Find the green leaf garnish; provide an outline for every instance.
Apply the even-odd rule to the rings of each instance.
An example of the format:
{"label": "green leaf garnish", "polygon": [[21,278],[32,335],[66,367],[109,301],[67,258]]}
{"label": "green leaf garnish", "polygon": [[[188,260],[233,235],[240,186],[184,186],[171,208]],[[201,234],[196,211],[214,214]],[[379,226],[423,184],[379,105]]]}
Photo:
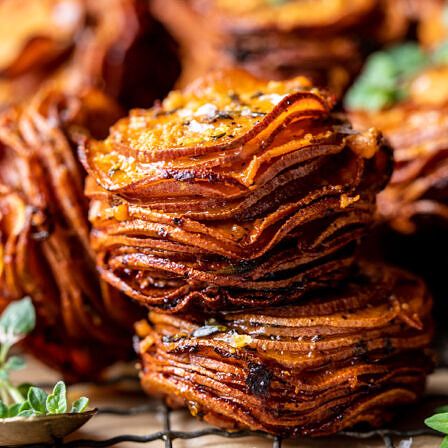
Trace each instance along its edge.
{"label": "green leaf garnish", "polygon": [[448,434],[448,412],[444,413],[438,413],[426,419],[425,420],[425,424],[431,428],[437,431],[441,432],[445,434]]}
{"label": "green leaf garnish", "polygon": [[57,414],[66,413],[67,409],[66,387],[64,381],[59,381],[55,386],[52,393],[47,397],[46,402],[46,407],[47,413],[52,414]]}
{"label": "green leaf garnish", "polygon": [[31,383],[22,383],[16,388],[23,397],[27,397],[29,389],[33,386]]}
{"label": "green leaf garnish", "polygon": [[7,418],[8,414],[8,407],[2,402],[4,401],[0,401],[0,418]]}
{"label": "green leaf garnish", "polygon": [[362,83],[359,83],[349,90],[346,96],[345,101],[350,109],[360,109],[370,111],[375,111],[383,109],[393,105],[396,101],[396,93],[393,89],[381,88]]}
{"label": "green leaf garnish", "polygon": [[26,410],[30,410],[32,409],[30,404],[28,400],[26,400],[20,404],[20,406],[18,410],[18,414]]}
{"label": "green leaf garnish", "polygon": [[[425,420],[425,424],[431,428],[444,434],[448,434],[448,412],[444,412],[442,413],[437,413],[430,417]],[[445,436],[441,443],[440,448],[448,448],[448,436]],[[437,410],[442,408],[438,408]]]}
{"label": "green leaf garnish", "polygon": [[411,80],[421,72],[432,65],[448,65],[448,43],[443,44],[432,53],[425,52],[417,43],[408,42],[373,54],[368,58],[361,74],[353,85],[348,91],[344,101],[347,108],[353,110],[378,111],[389,107],[407,98]]}
{"label": "green leaf garnish", "polygon": [[360,78],[361,82],[367,85],[377,87],[383,89],[390,89],[395,87],[396,82],[398,75],[398,69],[392,56],[386,52],[381,51],[371,55],[367,60],[363,73]]}
{"label": "green leaf garnish", "polygon": [[0,344],[12,344],[34,329],[35,325],[35,311],[32,303],[30,297],[24,297],[26,298],[14,302],[9,305],[2,314],[0,318]]}
{"label": "green leaf garnish", "polygon": [[412,42],[408,42],[403,44],[392,47],[388,50],[388,53],[394,62],[398,77],[404,78],[412,76],[426,68],[430,63],[430,56],[422,50],[422,48],[416,43]]}
{"label": "green leaf garnish", "polygon": [[19,370],[24,368],[26,364],[23,358],[22,358],[18,356],[11,356],[6,362],[3,368],[7,371],[12,371]]}
{"label": "green leaf garnish", "polygon": [[19,417],[28,417],[35,416],[36,414],[34,410],[30,409],[26,410],[24,410],[19,412],[17,415]]}
{"label": "green leaf garnish", "polygon": [[21,403],[16,403],[12,405],[8,408],[8,418],[14,417],[17,416],[18,413],[21,406]]}
{"label": "green leaf garnish", "polygon": [[47,393],[40,388],[32,386],[28,392],[27,399],[31,407],[36,413],[41,414],[46,414],[46,407]]}
{"label": "green leaf garnish", "polygon": [[89,399],[85,397],[81,397],[72,404],[71,413],[80,413],[85,411],[89,403]]}
{"label": "green leaf garnish", "polygon": [[[15,417],[25,417],[61,414],[66,413],[68,408],[65,383],[61,381],[57,382],[49,396],[44,390],[29,383],[23,383],[18,386],[13,385],[9,377],[10,372],[25,368],[25,360],[19,356],[7,356],[11,347],[33,329],[35,325],[35,312],[33,304],[28,297],[9,305],[0,317],[0,419]],[[71,412],[76,413],[82,412],[87,408],[89,401],[85,396],[72,403]]]}

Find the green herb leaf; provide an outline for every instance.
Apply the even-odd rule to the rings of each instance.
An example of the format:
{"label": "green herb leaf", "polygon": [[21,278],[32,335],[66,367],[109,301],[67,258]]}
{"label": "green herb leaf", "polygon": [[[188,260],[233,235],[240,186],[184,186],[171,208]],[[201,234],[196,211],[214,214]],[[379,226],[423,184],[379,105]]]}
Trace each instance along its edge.
{"label": "green herb leaf", "polygon": [[392,56],[386,52],[381,51],[371,55],[367,60],[364,70],[361,76],[360,81],[369,85],[370,86],[385,89],[394,89],[398,75],[398,69]]}
{"label": "green herb leaf", "polygon": [[376,111],[389,107],[398,102],[406,98],[408,94],[409,82],[413,76],[427,67],[431,62],[429,55],[422,50],[417,43],[408,42],[391,48],[387,50],[374,53],[368,58],[362,73],[358,79],[347,93],[345,100],[345,104],[348,109],[359,110]]}
{"label": "green herb leaf", "polygon": [[6,362],[3,369],[11,371],[19,370],[24,368],[26,364],[24,359],[22,357],[16,356],[11,356]]}
{"label": "green herb leaf", "polygon": [[89,403],[89,399],[85,397],[81,397],[73,403],[71,409],[70,413],[80,413],[84,411],[87,407]]}
{"label": "green herb leaf", "polygon": [[47,397],[46,402],[46,409],[49,414],[58,414],[65,413],[67,410],[66,387],[64,381],[59,381],[55,386],[52,393]]}
{"label": "green herb leaf", "polygon": [[29,402],[32,409],[37,413],[42,414],[46,414],[46,403],[47,395],[45,391],[37,387],[32,386],[29,390],[27,395],[27,399]]}
{"label": "green herb leaf", "polygon": [[23,411],[27,410],[31,410],[31,406],[28,400],[23,401],[25,402],[20,403],[19,402],[20,406],[18,410],[18,414],[19,414]]}
{"label": "green herb leaf", "polygon": [[444,413],[439,413],[432,416],[426,419],[425,422],[426,425],[435,430],[441,432],[445,434],[448,434],[448,412]]}
{"label": "green herb leaf", "polygon": [[0,401],[0,419],[7,418],[8,414],[8,408],[4,403],[3,401]]}
{"label": "green herb leaf", "polygon": [[34,329],[35,325],[35,311],[30,298],[28,297],[12,303],[5,309],[0,318],[0,343],[12,343],[16,342],[18,337],[22,337]]}
{"label": "green herb leaf", "polygon": [[16,403],[12,405],[8,408],[8,418],[14,417],[17,416],[18,413],[21,406],[21,403]]}
{"label": "green herb leaf", "polygon": [[20,417],[31,417],[36,415],[36,412],[33,410],[31,409],[27,409],[29,410],[24,410],[18,413],[17,416]]}
{"label": "green herb leaf", "polygon": [[33,386],[31,383],[21,383],[17,388],[19,392],[23,397],[27,397],[29,389]]}
{"label": "green herb leaf", "polygon": [[442,441],[441,446],[440,444],[440,448],[448,448],[448,436],[445,436]]}
{"label": "green herb leaf", "polygon": [[409,77],[414,75],[428,66],[430,62],[430,58],[428,54],[424,52],[418,44],[414,42],[409,42],[395,46],[389,49],[388,53],[393,60],[399,77],[409,78]]}
{"label": "green herb leaf", "polygon": [[383,109],[394,104],[396,100],[396,92],[392,89],[384,89],[369,85],[370,84],[359,83],[349,90],[345,99],[346,106],[350,109],[360,109],[370,111],[375,111]]}

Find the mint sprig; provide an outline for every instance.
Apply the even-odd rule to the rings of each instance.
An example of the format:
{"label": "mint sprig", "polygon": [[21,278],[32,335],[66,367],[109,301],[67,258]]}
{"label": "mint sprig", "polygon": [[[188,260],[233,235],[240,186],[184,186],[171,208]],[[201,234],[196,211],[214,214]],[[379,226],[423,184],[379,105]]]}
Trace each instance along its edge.
{"label": "mint sprig", "polygon": [[[0,419],[15,417],[31,417],[66,413],[68,408],[66,386],[63,381],[57,382],[51,393],[47,394],[44,390],[29,383],[24,383],[16,387],[10,380],[10,373],[22,369],[26,366],[24,358],[17,356],[8,356],[12,347],[34,329],[36,320],[35,310],[30,298],[26,297],[9,305],[0,316]],[[88,398],[82,397],[72,404],[70,413],[80,413],[85,411],[89,402]]]}
{"label": "mint sprig", "polygon": [[410,83],[417,75],[428,67],[448,64],[448,42],[444,42],[431,52],[425,52],[417,43],[408,42],[372,54],[368,59],[361,74],[353,85],[348,91],[344,100],[346,108],[350,110],[362,110],[373,112],[388,108],[408,97]]}

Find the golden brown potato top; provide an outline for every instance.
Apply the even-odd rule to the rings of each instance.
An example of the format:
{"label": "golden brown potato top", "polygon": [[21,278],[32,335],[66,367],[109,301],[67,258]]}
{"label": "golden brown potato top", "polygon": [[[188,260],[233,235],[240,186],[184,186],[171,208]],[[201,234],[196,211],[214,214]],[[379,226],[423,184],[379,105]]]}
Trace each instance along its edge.
{"label": "golden brown potato top", "polygon": [[[308,98],[306,102],[300,102],[300,110],[307,108],[325,111],[327,99],[315,90],[311,93],[303,93],[311,88],[309,81],[305,78],[299,77],[287,82],[268,82],[259,80],[243,72],[220,72],[207,77],[192,85],[184,91],[172,91],[160,105],[148,110],[134,110],[129,117],[118,122],[111,131],[111,138],[104,143],[112,145],[119,143],[140,151],[156,152],[165,148],[179,148],[195,146],[214,146],[228,144],[242,136],[255,126],[263,122],[269,114],[282,111],[291,105],[291,112],[296,110],[296,99]],[[298,91],[303,94],[293,98]]]}
{"label": "golden brown potato top", "polygon": [[246,0],[238,2],[231,0],[199,0],[194,4],[199,11],[212,11],[221,16],[228,19],[233,18],[231,23],[229,19],[229,27],[256,28],[265,29],[274,28],[286,31],[301,28],[309,28],[333,26],[340,24],[351,24],[361,17],[371,12],[377,4],[377,0],[291,0],[287,1],[261,0]]}
{"label": "golden brown potato top", "polygon": [[13,75],[22,72],[27,69],[29,65],[40,64],[48,58],[54,57],[73,43],[76,33],[82,24],[84,17],[84,7],[82,2],[78,0],[41,0],[37,1],[21,0],[5,0],[0,3],[0,72],[5,71],[12,72]]}

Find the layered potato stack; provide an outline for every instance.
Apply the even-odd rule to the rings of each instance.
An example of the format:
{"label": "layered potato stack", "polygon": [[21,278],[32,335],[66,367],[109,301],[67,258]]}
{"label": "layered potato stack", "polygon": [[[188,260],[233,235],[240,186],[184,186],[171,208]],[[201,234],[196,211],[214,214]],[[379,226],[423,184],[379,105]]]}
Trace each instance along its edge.
{"label": "layered potato stack", "polygon": [[103,279],[143,304],[176,312],[196,303],[203,307],[271,304],[286,300],[293,301],[311,289],[346,276],[352,262],[356,242],[369,228],[375,208],[375,197],[388,180],[390,155],[380,135],[373,130],[362,134],[354,133],[348,123],[331,115],[332,97],[311,88],[305,78],[297,78],[285,83],[260,81],[243,72],[221,72],[199,80],[182,93],[175,91],[160,105],[146,111],[136,110],[113,126],[105,141],[87,141],[81,149],[81,159],[90,175],[86,194],[91,198],[90,219],[94,227],[92,243],[97,254],[97,263]]}
{"label": "layered potato stack", "polygon": [[156,98],[168,92],[177,76],[179,69],[173,42],[161,25],[150,16],[145,0],[3,0],[0,4],[0,39],[2,43],[0,50],[0,109],[29,97],[49,78],[59,75],[60,70],[70,66],[71,74],[94,87],[99,87],[106,93],[119,100],[125,107],[150,106]]}
{"label": "layered potato stack", "polygon": [[182,46],[184,63],[181,86],[217,67],[238,66],[267,79],[284,79],[301,74],[310,76],[317,85],[330,87],[334,92],[341,94],[359,70],[366,50],[383,43],[402,38],[407,32],[409,25],[409,7],[404,0],[296,0],[284,1],[248,0],[237,2],[230,0],[153,0],[151,4],[154,13],[178,40]]}
{"label": "layered potato stack", "polygon": [[255,429],[288,436],[332,434],[362,421],[377,426],[389,418],[393,407],[414,402],[421,395],[432,360],[427,350],[432,331],[430,297],[420,279],[384,265],[358,264],[353,254],[359,239],[370,227],[375,211],[375,196],[389,180],[392,162],[389,148],[375,129],[360,134],[341,115],[332,112],[334,98],[301,77],[286,82],[262,81],[242,72],[220,71],[198,80],[183,91],[175,91],[151,110],[136,110],[113,126],[106,140],[84,139],[79,154],[89,174],[86,191],[91,201],[92,244],[97,256],[97,265],[104,280],[151,309],[148,319],[136,324],[142,361],[141,384],[150,393],[165,396],[171,405],[187,405],[192,413],[220,427]]}
{"label": "layered potato stack", "polygon": [[136,328],[143,339],[140,345],[143,363],[142,384],[149,393],[167,395],[172,405],[187,404],[192,414],[200,416],[212,424],[229,428],[244,427],[292,437],[300,435],[317,436],[332,434],[361,422],[376,426],[391,417],[390,407],[414,402],[422,393],[431,361],[425,351],[430,341],[430,315],[431,301],[421,280],[399,270],[375,265],[363,265],[358,274],[342,287],[321,291],[294,305],[218,313],[213,320],[206,321],[193,315],[179,317],[151,312],[149,316],[150,326],[144,321]]}
{"label": "layered potato stack", "polygon": [[74,133],[82,129],[99,137],[107,133],[108,126],[117,119],[119,110],[114,102],[98,91],[90,89],[74,94],[55,83],[38,92],[29,102],[12,108],[0,116],[0,308],[10,302],[28,295],[32,297],[37,313],[37,330],[26,341],[27,346],[42,361],[63,371],[68,379],[92,378],[99,374],[102,368],[119,359],[126,359],[131,355],[130,342],[132,325],[137,315],[131,305],[116,291],[98,279],[89,240],[88,206],[84,193],[84,172],[76,157]]}
{"label": "layered potato stack", "polygon": [[423,221],[431,223],[437,222],[443,226],[448,226],[448,66],[437,66],[427,68],[413,79],[409,86],[409,95],[404,100],[400,101],[388,108],[376,111],[352,110],[350,116],[354,125],[362,129],[367,129],[374,126],[382,131],[393,147],[395,163],[394,171],[390,184],[378,197],[379,214],[396,230],[405,234],[415,233]]}

